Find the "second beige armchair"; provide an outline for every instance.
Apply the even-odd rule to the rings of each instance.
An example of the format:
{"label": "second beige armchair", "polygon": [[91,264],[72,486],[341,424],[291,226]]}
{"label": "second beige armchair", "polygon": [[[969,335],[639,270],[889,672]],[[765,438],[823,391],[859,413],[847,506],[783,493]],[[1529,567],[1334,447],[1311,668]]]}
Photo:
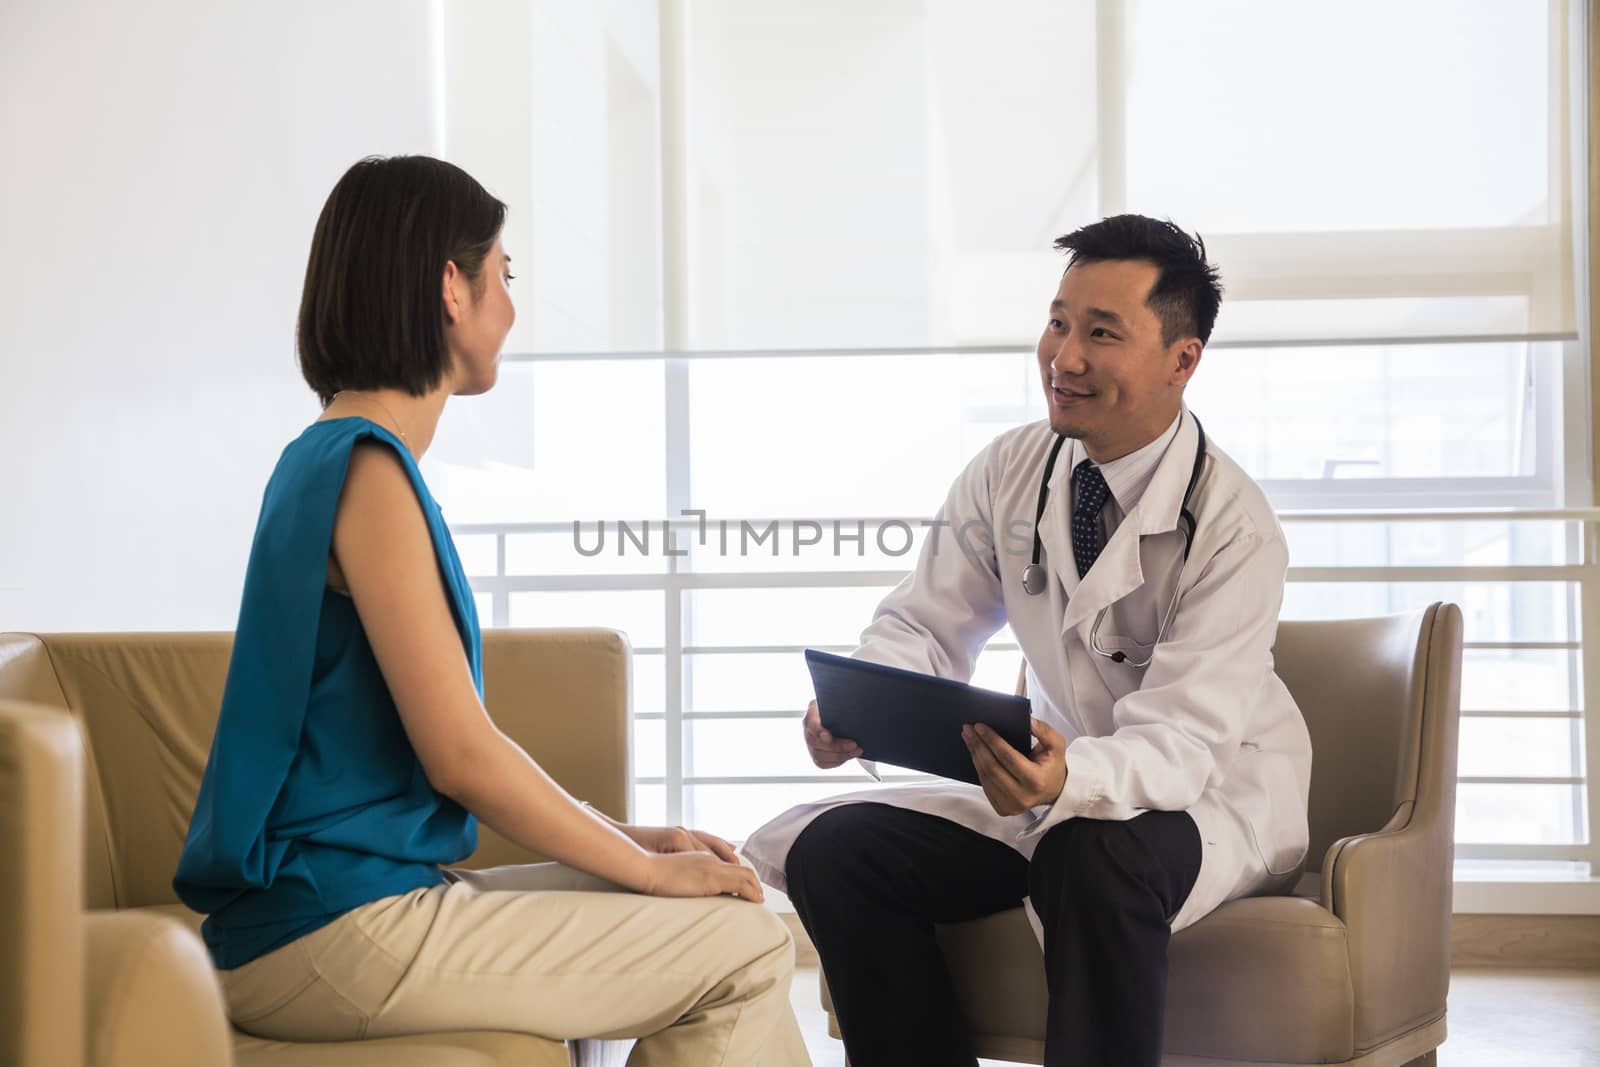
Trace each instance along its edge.
{"label": "second beige armchair", "polygon": [[[266,1041],[230,1029],[210,959],[194,930],[201,919],[179,904],[170,885],[211,742],[231,648],[230,633],[38,634],[0,634],[0,852],[16,863],[0,884],[0,1062],[55,1067],[370,1067],[569,1067],[572,1052],[564,1043],[518,1032],[448,1032],[316,1045]],[[496,721],[572,793],[620,820],[628,817],[630,653],[622,635],[605,630],[491,630],[484,634],[485,701]],[[482,867],[539,860],[484,827],[469,866]]]}
{"label": "second beige armchair", "polygon": [[[1463,622],[1458,606],[1440,603],[1415,613],[1370,619],[1282,623],[1275,648],[1276,667],[1305,715],[1313,743],[1308,874],[1296,895],[1235,900],[1173,937],[1170,956],[1164,1063],[1168,1067],[1287,1067],[1306,1064],[1340,1064],[1350,1067],[1422,1067],[1446,1037],[1457,742]],[[1041,1064],[1046,1005],[1045,968],[1021,908],[982,919],[938,928],[938,933],[981,1057]],[[825,981],[821,995],[837,1037]]]}

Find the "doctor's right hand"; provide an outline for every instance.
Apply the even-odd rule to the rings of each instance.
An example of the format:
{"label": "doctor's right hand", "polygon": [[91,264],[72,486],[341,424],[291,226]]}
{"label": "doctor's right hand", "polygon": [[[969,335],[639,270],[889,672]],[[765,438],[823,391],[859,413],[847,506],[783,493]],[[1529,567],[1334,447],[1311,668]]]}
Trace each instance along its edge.
{"label": "doctor's right hand", "polygon": [[821,725],[817,702],[812,700],[803,721],[805,740],[814,764],[821,769],[830,769],[863,755],[861,748],[853,740],[837,738]]}

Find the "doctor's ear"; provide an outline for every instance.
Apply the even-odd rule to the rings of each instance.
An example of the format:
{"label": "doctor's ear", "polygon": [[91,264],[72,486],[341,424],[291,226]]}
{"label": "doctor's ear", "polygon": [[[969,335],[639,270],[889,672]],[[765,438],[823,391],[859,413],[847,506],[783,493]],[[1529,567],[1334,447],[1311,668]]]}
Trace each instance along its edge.
{"label": "doctor's ear", "polygon": [[1169,385],[1185,385],[1193,375],[1202,358],[1204,345],[1199,338],[1190,338],[1177,346]]}

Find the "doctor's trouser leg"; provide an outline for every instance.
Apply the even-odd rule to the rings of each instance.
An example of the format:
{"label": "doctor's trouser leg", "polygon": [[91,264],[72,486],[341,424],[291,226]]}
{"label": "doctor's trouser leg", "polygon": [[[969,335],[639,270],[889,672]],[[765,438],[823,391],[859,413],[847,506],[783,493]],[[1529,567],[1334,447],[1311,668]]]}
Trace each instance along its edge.
{"label": "doctor's trouser leg", "polygon": [[1200,839],[1191,819],[1183,813],[1149,813],[1124,823],[1073,818],[1053,828],[1042,839],[1031,864],[1012,848],[944,818],[878,804],[852,804],[826,811],[798,836],[785,862],[789,893],[819,953],[849,1057],[854,1067],[975,1064],[971,1030],[955,999],[948,969],[934,936],[934,925],[978,918],[1032,901],[1045,926],[1046,971],[1051,989],[1045,1063],[1051,1067],[1158,1067],[1170,921],[1185,900],[1199,871]]}
{"label": "doctor's trouser leg", "polygon": [[871,802],[836,807],[818,816],[795,840],[786,859],[787,891],[818,952],[852,1067],[970,1067],[976,1062],[971,1031],[956,1001],[946,962],[934,938],[934,924],[969,920],[1020,906],[1027,892],[1027,860],[1013,848],[940,817]]}
{"label": "doctor's trouser leg", "polygon": [[340,1041],[447,1030],[509,1030],[561,1040],[579,1038],[639,1039],[628,1060],[630,1067],[801,1067],[810,1063],[789,1000],[794,951],[788,929],[770,909],[733,898],[670,899],[637,895],[554,863],[447,873],[449,884],[375,901],[247,965],[221,974],[233,1022],[247,1032],[278,1040]]}
{"label": "doctor's trouser leg", "polygon": [[1052,1067],[1158,1067],[1161,1056],[1170,925],[1188,897],[1200,872],[1202,841],[1193,819],[1185,812],[1147,812],[1129,821],[1070,819],[1047,831],[1034,853],[1028,875],[1028,894],[1044,929],[1045,966],[1051,999],[1046,1031],[1046,1064]]}

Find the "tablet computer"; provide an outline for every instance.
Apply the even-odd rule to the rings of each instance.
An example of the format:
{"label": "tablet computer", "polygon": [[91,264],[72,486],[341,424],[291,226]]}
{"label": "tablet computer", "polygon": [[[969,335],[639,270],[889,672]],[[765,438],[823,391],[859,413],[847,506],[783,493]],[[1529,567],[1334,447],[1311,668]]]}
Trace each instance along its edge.
{"label": "tablet computer", "polygon": [[864,758],[978,785],[978,774],[960,731],[964,724],[984,723],[1025,756],[1032,748],[1029,701],[1023,697],[1000,693],[952,680],[808,649],[804,655],[812,677],[821,724],[837,737],[853,740],[861,747]]}

